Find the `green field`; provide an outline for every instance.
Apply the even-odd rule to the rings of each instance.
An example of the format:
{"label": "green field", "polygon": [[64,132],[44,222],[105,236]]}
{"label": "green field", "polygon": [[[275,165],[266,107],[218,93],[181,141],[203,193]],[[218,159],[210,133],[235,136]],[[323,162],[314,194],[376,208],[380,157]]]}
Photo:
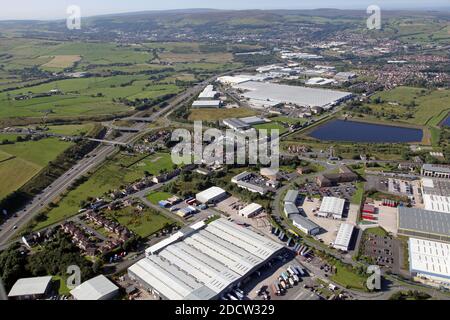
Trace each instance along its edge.
{"label": "green field", "polygon": [[238,118],[251,116],[256,115],[256,112],[252,110],[244,108],[234,108],[226,109],[228,108],[215,109],[204,108],[200,109],[191,109],[190,114],[188,119],[191,121],[203,120],[204,121],[212,121],[223,120],[229,118]]}
{"label": "green field", "polygon": [[34,230],[39,230],[69,217],[76,215],[80,207],[80,202],[87,200],[88,197],[100,197],[109,192],[120,187],[133,182],[143,177],[146,170],[159,171],[163,164],[171,168],[170,155],[166,154],[156,154],[143,160],[144,165],[138,165],[142,162],[129,166],[138,160],[139,158],[120,154],[113,158],[97,169],[89,179],[74,190],[70,191],[58,202],[58,206],[50,210],[47,214],[47,219],[34,226]]}
{"label": "green field", "polygon": [[55,133],[53,134],[68,135],[68,136],[75,135],[81,135],[86,134],[91,130],[93,129],[94,125],[93,123],[89,123],[87,124],[65,125],[52,126],[48,126],[48,132]]}
{"label": "green field", "polygon": [[272,130],[278,130],[280,135],[288,131],[288,129],[284,127],[284,126],[277,122],[272,122],[270,123],[254,125],[253,127],[258,130],[264,129],[268,131],[266,132],[269,134],[271,134]]}
{"label": "green field", "polygon": [[34,176],[44,167],[66,149],[72,145],[72,143],[64,142],[54,138],[49,139],[44,139],[37,141],[29,141],[0,146],[0,159],[13,158],[0,163],[0,176],[2,179],[0,186],[0,199],[18,189]]}
{"label": "green field", "polygon": [[424,125],[437,126],[443,120],[450,110],[450,90],[429,90],[420,88],[408,87],[398,87],[389,91],[378,93],[372,97],[372,101],[378,98],[382,98],[382,103],[378,104],[372,103],[368,105],[373,111],[380,114],[391,115],[398,117],[398,121],[404,122],[416,125]]}
{"label": "green field", "polygon": [[141,237],[146,238],[164,228],[166,225],[174,223],[174,221],[168,218],[163,215],[152,210],[145,210],[142,212],[135,212],[135,209],[132,207],[127,207],[117,211],[108,212],[107,216],[108,215],[122,225],[126,227]]}
{"label": "green field", "polygon": [[156,175],[160,174],[161,170],[171,171],[174,165],[171,158],[171,154],[167,153],[156,153],[156,154],[139,162],[133,166],[133,168],[141,171],[150,173],[152,175]]}
{"label": "green field", "polygon": [[330,279],[343,286],[347,288],[359,290],[366,290],[365,282],[366,278],[348,269],[340,263],[336,263],[336,273],[330,277]]}
{"label": "green field", "polygon": [[172,194],[165,192],[153,192],[146,196],[146,198],[153,204],[156,205],[158,205],[159,201],[165,200],[173,196],[172,195]]}

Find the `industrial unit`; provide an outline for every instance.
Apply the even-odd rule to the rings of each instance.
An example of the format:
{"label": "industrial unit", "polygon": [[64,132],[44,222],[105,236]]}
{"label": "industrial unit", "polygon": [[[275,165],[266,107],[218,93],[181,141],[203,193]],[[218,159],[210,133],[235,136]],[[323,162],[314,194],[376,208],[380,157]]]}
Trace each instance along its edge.
{"label": "industrial unit", "polygon": [[45,276],[43,277],[23,278],[16,281],[16,282],[11,289],[8,295],[9,299],[24,300],[28,300],[43,299],[47,297],[51,290],[52,276]]}
{"label": "industrial unit", "polygon": [[251,101],[249,102],[266,107],[274,106],[280,104],[291,104],[303,107],[309,107],[318,106],[328,110],[337,104],[351,98],[353,93],[332,90],[313,88],[295,86],[283,85],[274,83],[249,81],[234,85],[236,89],[244,91],[243,96]]}
{"label": "industrial unit", "polygon": [[286,195],[284,199],[284,203],[290,203],[296,205],[297,205],[298,201],[299,194],[298,190],[289,190]]}
{"label": "industrial unit", "polygon": [[103,275],[100,275],[87,281],[86,281],[71,291],[72,296],[77,300],[110,300],[114,298],[119,293],[119,288],[107,278]]}
{"label": "industrial unit", "polygon": [[290,216],[290,218],[294,226],[303,232],[308,235],[315,235],[319,233],[320,231],[320,226],[315,223],[312,221],[304,217],[299,214],[294,214]]}
{"label": "industrial unit", "polygon": [[434,240],[450,242],[450,214],[446,213],[431,211],[416,208],[398,207],[398,234],[403,235],[417,237]]}
{"label": "industrial unit", "polygon": [[450,244],[439,242],[413,238],[410,238],[408,243],[409,249],[409,262],[411,274],[420,280],[427,280],[435,283],[439,285],[450,287]]}
{"label": "industrial unit", "polygon": [[333,247],[340,250],[344,251],[348,251],[351,241],[354,229],[354,227],[352,224],[344,223],[340,225],[340,226],[336,239],[333,244]]}
{"label": "industrial unit", "polygon": [[201,192],[196,195],[196,200],[204,204],[212,204],[217,203],[223,200],[228,197],[228,195],[226,191],[218,187],[212,187],[208,189]]}
{"label": "industrial unit", "polygon": [[207,225],[202,222],[197,223],[186,230],[165,240],[163,244],[158,244],[146,250],[146,257],[135,264],[128,269],[129,276],[138,282],[141,286],[161,299],[178,300],[204,300],[217,299],[235,287],[279,253],[283,246],[248,229],[240,227],[236,224],[225,219],[218,219]]}
{"label": "industrial unit", "polygon": [[320,208],[318,214],[318,216],[324,217],[328,217],[332,216],[335,219],[342,219],[342,217],[344,210],[346,200],[334,197],[324,197]]}
{"label": "industrial unit", "polygon": [[424,204],[426,210],[450,213],[450,180],[433,179],[429,178],[422,178],[422,195]]}
{"label": "industrial unit", "polygon": [[423,176],[437,178],[441,178],[450,179],[450,166],[448,165],[425,164],[424,164],[422,167],[421,173]]}
{"label": "industrial unit", "polygon": [[238,214],[245,218],[251,218],[259,214],[263,209],[263,208],[260,204],[254,203],[253,203],[240,210]]}
{"label": "industrial unit", "polygon": [[222,101],[220,100],[197,100],[193,102],[192,107],[193,108],[220,108],[222,105]]}

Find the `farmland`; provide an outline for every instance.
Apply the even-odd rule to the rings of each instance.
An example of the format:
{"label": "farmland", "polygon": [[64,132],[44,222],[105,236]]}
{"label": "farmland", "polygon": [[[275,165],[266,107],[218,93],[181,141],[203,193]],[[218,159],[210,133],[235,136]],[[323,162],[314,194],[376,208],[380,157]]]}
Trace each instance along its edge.
{"label": "farmland", "polygon": [[197,120],[212,121],[223,120],[229,118],[236,118],[243,117],[252,116],[256,114],[256,112],[252,110],[244,108],[232,108],[228,109],[224,108],[220,109],[210,109],[206,108],[204,109],[192,109],[188,119],[191,121],[199,121]]}
{"label": "farmland", "polygon": [[2,182],[0,185],[0,200],[22,186],[40,171],[48,162],[53,160],[66,149],[73,144],[61,141],[52,138],[36,141],[29,141],[5,145],[0,146],[0,159],[5,160],[0,163],[0,175],[2,178]]}

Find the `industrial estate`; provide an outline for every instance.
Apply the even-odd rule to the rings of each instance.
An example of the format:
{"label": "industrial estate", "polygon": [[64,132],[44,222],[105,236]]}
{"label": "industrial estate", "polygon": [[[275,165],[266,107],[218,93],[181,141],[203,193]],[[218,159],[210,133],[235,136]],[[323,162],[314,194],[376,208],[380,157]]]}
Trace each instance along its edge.
{"label": "industrial estate", "polygon": [[[244,301],[255,300],[450,300],[450,35],[448,11],[393,11],[386,15],[382,29],[367,29],[365,11],[328,10],[248,10],[244,11],[198,10],[149,12],[93,17],[79,30],[66,30],[62,21],[0,21],[0,280],[9,300],[199,300]],[[194,133],[194,122],[202,121],[204,134],[213,129],[224,134],[187,143],[204,147],[199,160],[176,164],[171,159],[179,141],[171,134],[179,128]],[[252,143],[279,142],[278,166],[236,161],[239,151],[250,151]],[[246,142],[238,148],[224,132],[230,131]],[[251,139],[252,133],[269,132],[268,138]],[[379,278],[372,282],[374,267]],[[227,148],[213,149],[223,142]]]}

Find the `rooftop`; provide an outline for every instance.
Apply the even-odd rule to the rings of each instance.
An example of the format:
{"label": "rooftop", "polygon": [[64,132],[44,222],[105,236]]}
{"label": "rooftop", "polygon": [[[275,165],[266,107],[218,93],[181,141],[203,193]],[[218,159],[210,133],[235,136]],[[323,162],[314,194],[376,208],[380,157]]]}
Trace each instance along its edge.
{"label": "rooftop", "polygon": [[117,292],[119,288],[113,283],[103,275],[102,274],[83,283],[79,286],[72,290],[71,293],[76,300],[101,300],[115,292]]}
{"label": "rooftop", "polygon": [[354,228],[354,226],[350,224],[346,223],[342,223],[340,227],[335,242],[334,240],[334,245],[337,246],[344,248],[348,248],[349,247],[353,232]]}
{"label": "rooftop", "polygon": [[295,203],[297,202],[299,194],[298,190],[289,190],[286,195],[284,199],[285,204],[287,202],[288,202],[296,204]]}
{"label": "rooftop", "polygon": [[332,214],[336,214],[340,215],[343,213],[345,204],[345,199],[342,199],[334,197],[324,197],[319,211],[322,212]]}
{"label": "rooftop", "polygon": [[444,173],[450,173],[450,166],[446,165],[428,164],[424,164],[422,168],[427,171],[436,171]]}
{"label": "rooftop", "polygon": [[167,246],[156,255],[150,255],[130,267],[129,271],[168,299],[173,300],[205,300],[215,298],[230,286],[249,274],[280,250],[283,246],[246,228],[240,226],[225,219],[218,219],[207,225],[204,229],[200,229],[186,237],[181,241],[174,242]]}
{"label": "rooftop", "polygon": [[351,93],[332,90],[284,85],[272,83],[250,81],[236,85],[236,88],[243,90],[248,90],[243,95],[247,98],[263,102],[267,104],[271,102],[276,104],[283,103],[295,104],[301,106],[327,106],[335,103],[340,100],[351,96]]}
{"label": "rooftop", "polygon": [[304,217],[299,214],[295,214],[290,217],[290,218],[297,224],[301,226],[305,229],[309,231],[315,229],[319,228],[321,227],[312,221]]}
{"label": "rooftop", "polygon": [[441,277],[450,280],[450,244],[446,243],[413,238],[409,238],[410,268],[411,272],[415,272],[433,276]]}
{"label": "rooftop", "polygon": [[399,229],[403,229],[407,230],[424,232],[432,234],[441,235],[447,236],[450,235],[450,214],[446,213],[431,211],[416,208],[398,207],[399,219]]}
{"label": "rooftop", "polygon": [[8,296],[11,297],[26,296],[37,295],[41,295],[45,293],[49,285],[52,280],[52,276],[46,276],[42,277],[23,278],[16,281],[16,282],[10,291]]}

